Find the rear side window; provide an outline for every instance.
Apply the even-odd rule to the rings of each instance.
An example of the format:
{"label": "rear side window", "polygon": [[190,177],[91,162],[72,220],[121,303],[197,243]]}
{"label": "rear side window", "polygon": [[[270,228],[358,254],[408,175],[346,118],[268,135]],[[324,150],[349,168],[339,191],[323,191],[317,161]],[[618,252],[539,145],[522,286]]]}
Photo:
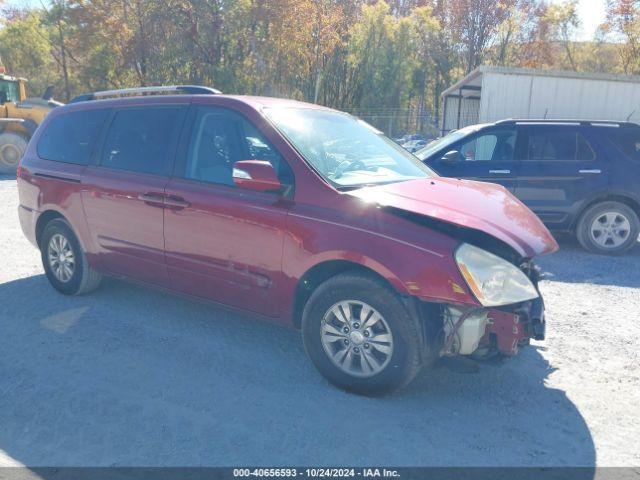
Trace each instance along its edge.
{"label": "rear side window", "polygon": [[38,156],[44,159],[61,162],[82,165],[88,165],[93,146],[108,115],[110,110],[88,110],[72,112],[55,117],[49,122],[38,143],[37,148]]}
{"label": "rear side window", "polygon": [[161,175],[168,171],[177,132],[178,122],[181,115],[182,107],[176,106],[160,106],[156,107],[134,108],[121,110],[116,113],[107,133],[100,162],[101,166],[109,168]]}
{"label": "rear side window", "polygon": [[587,140],[581,133],[574,130],[554,129],[550,130],[529,130],[528,141],[528,152],[527,159],[534,161],[554,161],[558,160],[585,161],[595,160],[595,152]]}
{"label": "rear side window", "polygon": [[632,128],[612,128],[607,130],[606,137],[617,149],[629,158],[635,160],[640,160],[640,129]]}

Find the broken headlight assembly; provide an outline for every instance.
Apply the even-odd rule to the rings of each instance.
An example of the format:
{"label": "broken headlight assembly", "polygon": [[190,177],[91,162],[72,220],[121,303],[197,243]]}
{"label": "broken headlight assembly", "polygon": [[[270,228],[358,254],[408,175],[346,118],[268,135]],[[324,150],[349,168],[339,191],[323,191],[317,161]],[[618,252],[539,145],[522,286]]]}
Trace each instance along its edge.
{"label": "broken headlight assembly", "polygon": [[525,273],[509,262],[487,251],[464,242],[456,251],[455,258],[459,268],[468,285],[479,302],[485,307],[492,307],[518,303],[537,298],[539,295],[535,287]]}

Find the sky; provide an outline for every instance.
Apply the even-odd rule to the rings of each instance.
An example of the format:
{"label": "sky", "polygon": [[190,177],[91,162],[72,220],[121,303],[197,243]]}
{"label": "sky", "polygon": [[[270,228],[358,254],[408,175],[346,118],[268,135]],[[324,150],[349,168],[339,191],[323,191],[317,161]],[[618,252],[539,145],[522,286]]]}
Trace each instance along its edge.
{"label": "sky", "polygon": [[[605,6],[606,0],[579,0],[579,15],[581,20],[582,26],[579,36],[579,40],[588,40],[593,38],[597,28],[605,19]],[[5,5],[12,6],[10,5],[21,6],[25,5],[34,6],[40,6],[40,0],[5,0]],[[553,3],[559,3],[563,0],[549,0]]]}
{"label": "sky", "polygon": [[[593,38],[598,27],[601,24],[605,21],[606,14],[605,12],[606,0],[579,0],[579,15],[582,25],[579,37],[580,40],[589,40]],[[562,0],[552,0],[552,3],[561,3]]]}

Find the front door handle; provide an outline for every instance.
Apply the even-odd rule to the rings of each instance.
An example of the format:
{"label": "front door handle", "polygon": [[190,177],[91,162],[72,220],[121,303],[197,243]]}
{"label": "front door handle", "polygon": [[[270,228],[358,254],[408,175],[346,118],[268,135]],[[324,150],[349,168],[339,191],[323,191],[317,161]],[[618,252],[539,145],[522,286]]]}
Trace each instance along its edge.
{"label": "front door handle", "polygon": [[603,172],[599,169],[582,169],[578,171],[581,174],[600,174]]}
{"label": "front door handle", "polygon": [[164,200],[164,205],[169,208],[176,209],[182,209],[190,207],[190,202],[186,201],[182,197],[170,195],[167,195]]}
{"label": "front door handle", "polygon": [[164,205],[164,195],[160,193],[150,192],[145,192],[147,193],[142,193],[138,195],[138,199],[142,201],[151,206],[160,207],[162,208]]}
{"label": "front door handle", "polygon": [[489,170],[489,173],[494,174],[510,174],[511,172],[510,170],[504,169],[502,170]]}

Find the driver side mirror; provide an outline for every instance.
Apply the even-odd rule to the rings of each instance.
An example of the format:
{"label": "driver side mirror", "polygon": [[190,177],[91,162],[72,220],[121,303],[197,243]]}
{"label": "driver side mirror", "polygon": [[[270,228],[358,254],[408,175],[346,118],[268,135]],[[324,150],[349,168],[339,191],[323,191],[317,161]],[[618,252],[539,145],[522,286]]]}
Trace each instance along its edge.
{"label": "driver side mirror", "polygon": [[256,191],[267,192],[281,192],[282,186],[273,167],[270,162],[262,160],[240,160],[235,163],[232,174],[234,183],[238,187]]}
{"label": "driver side mirror", "polygon": [[453,150],[448,152],[441,157],[440,161],[448,163],[452,163],[458,161],[460,157],[460,152],[456,150]]}

